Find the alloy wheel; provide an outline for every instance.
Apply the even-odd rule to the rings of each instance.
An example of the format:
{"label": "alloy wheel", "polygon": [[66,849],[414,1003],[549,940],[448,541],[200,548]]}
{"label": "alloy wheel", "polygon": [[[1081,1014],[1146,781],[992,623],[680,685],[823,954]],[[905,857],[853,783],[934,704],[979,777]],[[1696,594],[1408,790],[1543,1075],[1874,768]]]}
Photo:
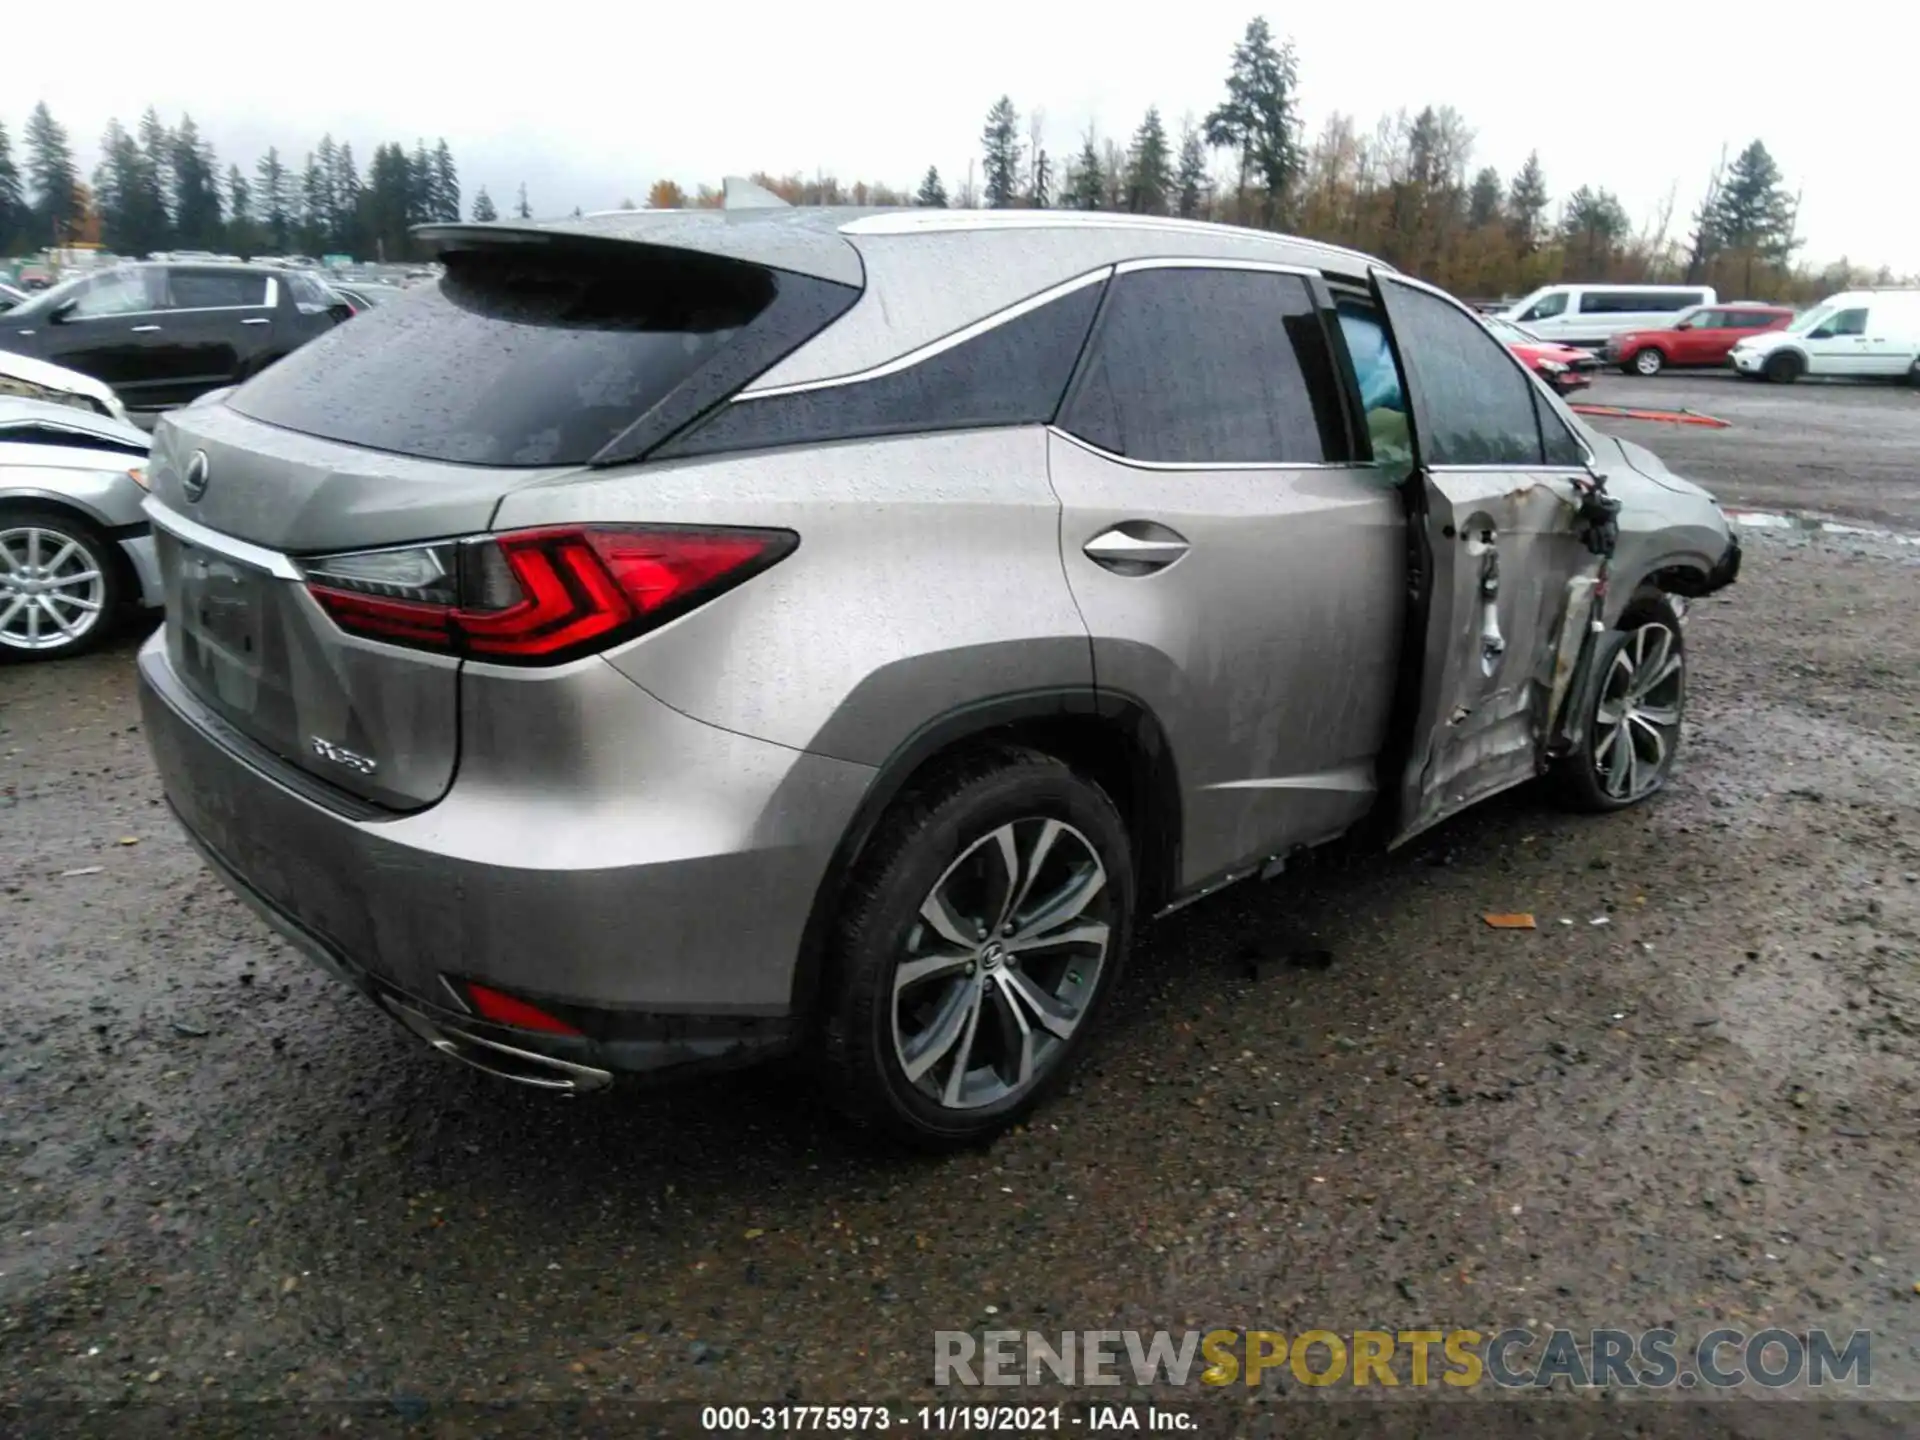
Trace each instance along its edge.
{"label": "alloy wheel", "polygon": [[1656,348],[1648,347],[1641,350],[1634,358],[1634,368],[1641,376],[1651,376],[1657,374],[1662,368],[1665,359]]}
{"label": "alloy wheel", "polygon": [[1632,631],[1616,651],[1607,672],[1595,716],[1595,737],[1591,752],[1602,790],[1615,801],[1636,801],[1661,785],[1676,749],[1684,699],[1684,653],[1667,625],[1651,621]]}
{"label": "alloy wheel", "polygon": [[907,1082],[947,1109],[973,1109],[1006,1101],[1032,1088],[1050,1069],[1087,1014],[1108,957],[1114,921],[1108,877],[1094,845],[1078,829],[1057,819],[1036,816],[1003,824],[974,842],[948,867],[922,902],[892,977],[891,1012],[894,1053]]}
{"label": "alloy wheel", "polygon": [[25,525],[0,530],[0,646],[26,651],[49,651],[77,645],[100,623],[107,597],[107,581],[96,558],[80,538],[42,525]]}

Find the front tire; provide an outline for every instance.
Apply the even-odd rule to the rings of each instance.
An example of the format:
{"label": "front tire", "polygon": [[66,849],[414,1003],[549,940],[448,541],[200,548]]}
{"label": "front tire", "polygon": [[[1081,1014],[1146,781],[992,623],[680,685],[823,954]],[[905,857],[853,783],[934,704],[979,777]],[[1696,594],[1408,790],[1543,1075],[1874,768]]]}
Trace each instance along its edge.
{"label": "front tire", "polygon": [[1651,377],[1660,373],[1665,363],[1664,355],[1655,347],[1649,346],[1641,349],[1631,359],[1632,371],[1642,377]]}
{"label": "front tire", "polygon": [[1773,383],[1788,384],[1798,379],[1805,371],[1805,364],[1798,355],[1790,351],[1780,351],[1769,357],[1765,363],[1764,370],[1766,378]]}
{"label": "front tire", "polygon": [[0,657],[22,660],[50,660],[80,654],[105,640],[114,629],[125,592],[118,554],[93,526],[70,514],[47,506],[0,506]]}
{"label": "front tire", "polygon": [[1076,1058],[1126,955],[1132,921],[1134,877],[1126,828],[1108,795],[1055,758],[1024,748],[1004,747],[975,753],[945,767],[898,801],[865,848],[836,924],[821,1053],[836,1102],[847,1115],[922,1149],[947,1149],[982,1142],[1013,1124],[1061,1080]]}
{"label": "front tire", "polygon": [[1643,802],[1664,787],[1679,748],[1686,695],[1685,647],[1678,618],[1663,598],[1638,603],[1604,639],[1598,659],[1599,678],[1579,746],[1555,763],[1552,776],[1558,797],[1572,809],[1593,813],[1613,812]]}

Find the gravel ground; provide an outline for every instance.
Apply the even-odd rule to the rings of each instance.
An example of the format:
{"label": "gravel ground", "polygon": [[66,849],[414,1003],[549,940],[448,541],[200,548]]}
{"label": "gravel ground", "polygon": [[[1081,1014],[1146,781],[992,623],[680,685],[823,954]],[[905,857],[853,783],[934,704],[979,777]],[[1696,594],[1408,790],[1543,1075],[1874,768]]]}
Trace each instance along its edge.
{"label": "gravel ground", "polygon": [[[1562,816],[1530,789],[1497,799],[1390,858],[1327,855],[1273,882],[1234,890],[1152,928],[1080,1079],[1023,1130],[979,1154],[931,1161],[885,1153],[845,1130],[780,1072],[570,1104],[505,1087],[436,1058],[279,943],[205,871],[167,820],[139,733],[128,642],[78,663],[0,670],[0,953],[11,1017],[0,1037],[0,1399],[695,1397],[712,1401],[900,1397],[927,1389],[936,1328],[1474,1326],[1870,1327],[1876,1392],[1920,1399],[1920,825],[1920,547],[1889,538],[1755,530],[1741,583],[1693,610],[1691,715],[1682,769],[1656,804],[1601,819]],[[1823,386],[1782,392],[1709,379],[1605,381],[1595,400],[1690,405],[1741,420],[1735,431],[1654,433],[1649,442],[1731,502],[1809,508],[1920,529],[1920,394]],[[1235,956],[1246,940],[1314,936],[1334,963],[1251,978]],[[1537,914],[1538,931],[1489,930],[1483,911]]]}

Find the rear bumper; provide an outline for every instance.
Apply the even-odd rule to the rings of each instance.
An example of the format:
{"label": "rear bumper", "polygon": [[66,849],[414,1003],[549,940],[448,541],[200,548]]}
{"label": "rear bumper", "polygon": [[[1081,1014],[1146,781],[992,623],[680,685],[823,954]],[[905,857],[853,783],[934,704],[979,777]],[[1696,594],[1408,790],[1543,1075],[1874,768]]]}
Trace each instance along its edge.
{"label": "rear bumper", "polygon": [[[788,1040],[794,970],[804,928],[831,855],[874,773],[868,768],[752,740],[681,716],[597,659],[552,682],[575,751],[557,755],[539,720],[547,689],[529,693],[509,748],[502,724],[467,720],[459,773],[445,798],[426,811],[397,817],[327,804],[310,783],[272,773],[283,761],[245,750],[183,687],[168,662],[163,629],[140,652],[143,725],[169,801],[184,828],[225,880],[301,949],[450,1055],[535,1083],[566,1066],[605,1073],[749,1059]],[[495,1026],[468,1014],[449,977],[483,981],[578,1020],[581,1038]],[[503,1045],[550,1062],[521,1075]],[[580,1073],[555,1088],[592,1089],[594,1076]]]}

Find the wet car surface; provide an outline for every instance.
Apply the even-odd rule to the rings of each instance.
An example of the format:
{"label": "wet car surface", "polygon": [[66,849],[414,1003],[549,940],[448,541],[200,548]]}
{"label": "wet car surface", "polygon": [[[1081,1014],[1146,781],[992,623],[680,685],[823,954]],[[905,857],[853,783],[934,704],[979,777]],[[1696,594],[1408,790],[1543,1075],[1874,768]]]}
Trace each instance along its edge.
{"label": "wet car surface", "polygon": [[[1873,1329],[1876,1392],[1919,1397],[1920,916],[1920,550],[1897,537],[1756,525],[1737,586],[1694,606],[1689,738],[1669,792],[1645,808],[1595,820],[1558,814],[1528,786],[1454,820],[1394,856],[1328,854],[1150,926],[1076,1084],[991,1149],[937,1160],[903,1158],[849,1132],[803,1087],[774,1072],[559,1104],[444,1064],[284,946],[207,872],[167,817],[137,728],[131,638],[92,658],[0,673],[0,952],[14,1005],[0,1071],[0,1399],[551,1398],[579,1395],[841,1401],[926,1391],[936,1329],[1433,1324]],[[1735,421],[1725,432],[1602,420],[1736,505],[1920,533],[1920,395],[1888,388],[1608,378],[1589,392],[1597,403],[1690,406]],[[1331,965],[1249,967],[1248,944],[1333,954]],[[1492,930],[1485,913],[1532,912],[1536,931]]]}

